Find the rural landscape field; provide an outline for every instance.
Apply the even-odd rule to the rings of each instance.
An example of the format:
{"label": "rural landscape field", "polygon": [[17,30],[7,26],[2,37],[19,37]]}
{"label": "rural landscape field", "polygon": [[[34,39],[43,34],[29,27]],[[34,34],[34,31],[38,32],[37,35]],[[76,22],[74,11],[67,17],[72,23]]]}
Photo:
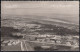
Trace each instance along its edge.
{"label": "rural landscape field", "polygon": [[[58,3],[59,5],[60,3],[60,2],[56,2],[56,3],[55,2],[51,3],[53,2],[42,2],[44,3],[40,2],[41,3],[37,2],[35,3],[37,4],[32,4],[36,2],[3,2],[2,3],[3,7],[1,16],[1,51],[79,51],[79,19],[78,21],[79,17],[78,14],[77,10],[78,12],[78,9],[75,9],[71,10],[71,8],[66,9],[62,8],[62,10],[61,7],[59,12],[58,8],[53,8],[52,10],[52,7],[48,8],[41,7],[42,5],[41,6],[40,4],[40,8],[34,6],[39,3],[39,4],[43,3],[47,4],[46,3],[50,5]],[[17,8],[15,7],[13,7],[14,3],[18,6],[19,4],[21,5]],[[66,5],[71,3],[65,2],[61,2],[63,4],[66,3]],[[5,4],[9,6],[6,8],[4,3],[7,3]],[[24,4],[28,7],[26,8],[25,9]],[[76,4],[75,5],[74,2],[70,2],[73,3],[76,7]],[[8,5],[13,4],[12,6],[12,7]],[[18,8],[20,7],[23,6],[24,8]],[[74,13],[70,12],[68,11],[73,11]],[[77,14],[75,14],[75,12],[76,10]],[[64,11],[66,12],[61,12],[62,11],[60,10]],[[19,3],[22,3],[22,5],[21,4]],[[75,2],[77,3],[79,2]],[[29,5],[31,6],[28,6]],[[32,6],[34,7],[31,7]],[[62,13],[59,13],[60,12]]]}

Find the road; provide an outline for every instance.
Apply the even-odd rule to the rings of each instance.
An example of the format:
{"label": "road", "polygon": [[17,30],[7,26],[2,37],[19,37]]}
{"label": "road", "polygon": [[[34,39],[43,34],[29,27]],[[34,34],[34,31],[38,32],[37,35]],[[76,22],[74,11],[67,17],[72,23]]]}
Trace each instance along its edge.
{"label": "road", "polygon": [[21,50],[24,51],[34,51],[34,50],[30,45],[29,43],[23,40],[22,42],[21,40]]}

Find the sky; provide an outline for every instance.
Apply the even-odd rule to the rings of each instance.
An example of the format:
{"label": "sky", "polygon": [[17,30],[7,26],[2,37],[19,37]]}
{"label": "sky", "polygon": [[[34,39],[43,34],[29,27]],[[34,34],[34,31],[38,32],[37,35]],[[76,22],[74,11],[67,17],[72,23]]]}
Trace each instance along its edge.
{"label": "sky", "polygon": [[67,20],[71,21],[70,20],[73,22],[78,24],[79,22],[79,2],[77,1],[1,1],[1,14],[5,14],[14,15],[31,15],[44,16],[54,18],[58,18]]}

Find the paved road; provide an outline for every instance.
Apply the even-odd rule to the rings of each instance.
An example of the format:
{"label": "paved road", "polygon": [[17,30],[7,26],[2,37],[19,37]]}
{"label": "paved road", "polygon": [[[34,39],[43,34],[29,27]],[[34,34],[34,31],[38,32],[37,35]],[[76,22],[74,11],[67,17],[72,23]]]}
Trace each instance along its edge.
{"label": "paved road", "polygon": [[21,41],[21,50],[24,51],[34,51],[34,50],[30,45],[29,43],[25,41]]}

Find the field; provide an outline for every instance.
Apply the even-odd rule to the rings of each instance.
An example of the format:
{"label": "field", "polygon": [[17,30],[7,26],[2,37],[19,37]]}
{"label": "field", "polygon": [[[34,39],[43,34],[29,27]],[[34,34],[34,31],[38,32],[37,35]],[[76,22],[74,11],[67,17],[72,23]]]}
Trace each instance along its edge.
{"label": "field", "polygon": [[[25,35],[46,35],[46,34],[50,35],[65,36],[65,37],[68,36],[79,36],[79,25],[78,25],[71,23],[64,23],[61,21],[60,23],[58,20],[58,23],[56,19],[52,21],[53,20],[44,20],[35,18],[35,19],[31,17],[33,16],[13,16],[9,15],[11,16],[2,16],[1,21],[1,38],[4,40],[13,39],[17,40],[17,39],[21,40],[22,39],[23,41],[23,37],[25,37]],[[48,51],[55,50],[59,51],[62,50],[67,51],[67,50],[71,51],[76,49],[71,49],[71,47],[65,46],[56,46],[57,48],[58,49],[54,49],[54,47],[55,45],[49,44],[49,46],[52,46],[51,48],[47,49],[43,49],[40,47],[44,44],[36,43],[30,43],[29,41],[29,47],[32,47],[33,47],[35,51],[37,50],[41,51],[39,50],[50,50]],[[21,51],[19,50],[21,50],[20,45],[16,45],[18,46],[4,46],[3,49],[4,50],[6,51],[7,49],[7,51],[12,50],[16,51],[15,50]],[[25,38],[26,40],[27,38],[28,37]],[[79,39],[76,40],[79,41]],[[39,49],[37,49],[38,46]],[[34,17],[36,17],[35,15]],[[26,45],[28,45],[27,43]],[[33,48],[29,48],[31,49]],[[78,48],[77,50],[79,50]]]}

